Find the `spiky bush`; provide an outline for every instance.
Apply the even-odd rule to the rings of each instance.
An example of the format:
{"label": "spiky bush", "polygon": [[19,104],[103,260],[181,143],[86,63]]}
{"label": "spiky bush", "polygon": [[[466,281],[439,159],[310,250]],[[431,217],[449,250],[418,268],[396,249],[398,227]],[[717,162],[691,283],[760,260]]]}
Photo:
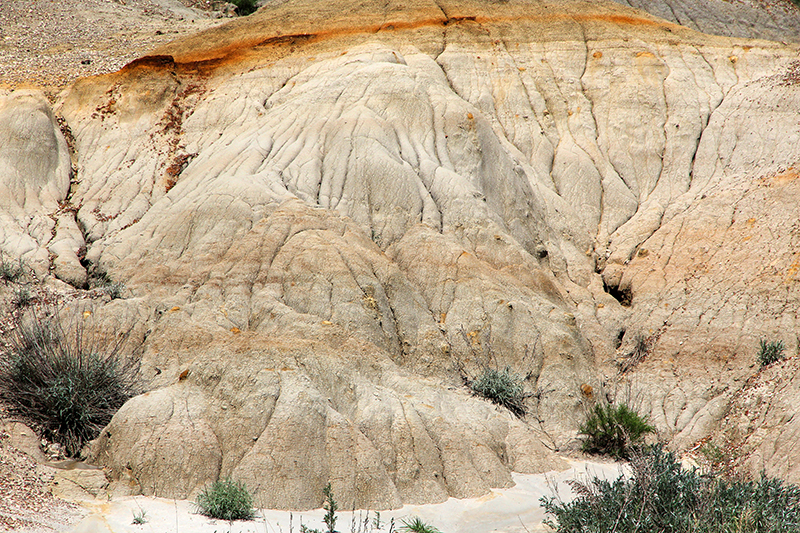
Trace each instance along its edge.
{"label": "spiky bush", "polygon": [[522,417],[525,413],[524,401],[528,396],[524,391],[524,378],[506,367],[503,371],[490,368],[485,369],[480,376],[469,384],[473,392],[491,401],[508,409],[517,416]]}
{"label": "spiky bush", "polygon": [[631,447],[641,442],[646,434],[655,432],[655,428],[647,423],[647,417],[643,417],[624,404],[617,405],[607,404],[596,404],[590,412],[579,430],[580,434],[586,435],[581,449],[587,453],[607,455],[616,458],[628,458],[631,451]]}
{"label": "spiky bush", "polygon": [[84,334],[84,329],[79,322],[68,336],[56,312],[52,311],[49,315],[41,316],[33,315],[19,324],[11,338],[9,349],[0,355],[0,399],[11,415],[33,426],[49,440],[61,444],[68,456],[77,456],[85,443],[95,438],[124,402],[140,391],[138,376],[138,361],[131,357],[121,356],[122,340],[111,346],[96,347]]}
{"label": "spiky bush", "polygon": [[640,533],[781,533],[800,531],[800,488],[763,476],[757,481],[731,481],[699,474],[696,470],[683,470],[673,454],[665,451],[661,446],[655,446],[631,457],[631,478],[620,478],[613,482],[597,478],[588,482],[574,481],[570,484],[578,497],[568,504],[556,497],[543,497],[541,501],[547,513],[553,517],[545,521],[559,533],[635,532]]}
{"label": "spiky bush", "polygon": [[760,350],[758,355],[758,359],[762,368],[785,358],[783,354],[785,349],[784,341],[767,342],[764,338],[760,342]]}
{"label": "spiky bush", "polygon": [[412,517],[401,520],[402,525],[399,529],[400,532],[407,533],[441,533],[437,528],[425,523],[420,517]]}
{"label": "spiky bush", "polygon": [[216,481],[202,491],[197,497],[196,504],[200,513],[211,518],[226,520],[252,520],[255,516],[255,511],[253,507],[253,498],[243,483],[235,481],[230,478],[226,478]]}

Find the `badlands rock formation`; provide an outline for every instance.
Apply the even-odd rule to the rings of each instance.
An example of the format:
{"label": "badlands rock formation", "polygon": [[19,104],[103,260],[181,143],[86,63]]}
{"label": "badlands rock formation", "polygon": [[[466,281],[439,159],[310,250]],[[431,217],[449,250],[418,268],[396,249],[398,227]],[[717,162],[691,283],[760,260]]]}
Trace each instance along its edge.
{"label": "badlands rock formation", "polygon": [[756,38],[780,41],[800,42],[800,4],[792,0],[705,0],[695,1],[673,0],[617,0],[621,4],[645,10],[649,13],[706,33],[736,37]]}
{"label": "badlands rock formation", "polygon": [[[290,0],[157,50],[114,74],[80,80],[58,99],[54,114],[40,95],[17,91],[0,100],[2,188],[0,249],[44,279],[50,274],[78,288],[103,275],[126,284],[124,299],[96,301],[90,310],[97,325],[134,326],[149,391],[125,404],[92,447],[92,460],[107,468],[115,490],[186,499],[221,475],[245,480],[261,507],[319,507],[328,480],[343,506],[379,508],[471,496],[511,483],[510,471],[535,472],[559,466],[555,451],[572,448],[586,406],[604,397],[625,397],[653,418],[663,438],[684,449],[704,439],[740,446],[748,466],[800,480],[783,425],[796,425],[796,359],[785,362],[780,382],[754,364],[759,338],[783,339],[791,356],[797,354],[798,238],[800,65],[797,46],[705,35],[611,2],[460,2],[362,3],[346,13],[334,5]],[[526,376],[529,412],[524,421],[468,393],[461,378],[507,366]],[[773,402],[751,419],[754,390],[768,390]],[[631,357],[638,345],[647,352],[641,362]]]}

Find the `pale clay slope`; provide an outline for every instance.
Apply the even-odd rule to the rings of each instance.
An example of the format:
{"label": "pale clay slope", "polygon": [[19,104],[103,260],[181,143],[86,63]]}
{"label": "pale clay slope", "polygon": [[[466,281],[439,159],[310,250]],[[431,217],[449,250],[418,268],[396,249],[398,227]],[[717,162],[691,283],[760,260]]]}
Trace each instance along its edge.
{"label": "pale clay slope", "polygon": [[[92,451],[116,481],[110,492],[187,498],[219,475],[245,479],[264,507],[317,508],[329,479],[344,506],[379,508],[473,496],[511,483],[510,471],[541,472],[559,465],[549,450],[571,446],[588,397],[614,391],[612,362],[643,334],[657,337],[652,353],[630,377],[633,399],[652,415],[663,436],[684,447],[717,430],[731,400],[738,406],[759,337],[783,338],[796,354],[797,236],[787,226],[796,221],[797,174],[786,170],[800,159],[797,85],[789,70],[797,50],[774,43],[708,38],[627,11],[603,6],[599,15],[544,20],[435,22],[445,10],[469,16],[472,5],[444,9],[412,32],[386,31],[276,47],[273,57],[224,63],[212,78],[163,61],[76,84],[57,106],[73,134],[78,178],[67,204],[69,161],[63,140],[44,100],[28,92],[5,96],[0,107],[50,148],[34,159],[29,150],[2,143],[3,185],[15,192],[3,206],[3,251],[44,275],[53,263],[57,277],[80,285],[86,278],[79,256],[127,284],[130,297],[93,308],[98,323],[136,323],[151,391],[125,404]],[[486,364],[511,367],[528,377],[530,415],[523,422],[462,389],[459,368],[474,376]],[[759,440],[760,467],[797,479],[797,472],[783,468],[793,452],[775,446],[782,432],[773,430]],[[624,307],[603,288],[632,293],[632,306]],[[564,3],[564,9],[584,14],[588,6]]]}

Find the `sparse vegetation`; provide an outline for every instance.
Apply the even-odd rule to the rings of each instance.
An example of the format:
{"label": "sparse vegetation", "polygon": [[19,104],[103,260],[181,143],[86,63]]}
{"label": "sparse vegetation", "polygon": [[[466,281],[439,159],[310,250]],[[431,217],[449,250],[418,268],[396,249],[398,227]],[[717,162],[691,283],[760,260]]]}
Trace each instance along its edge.
{"label": "sparse vegetation", "polygon": [[24,308],[28,306],[32,303],[33,298],[29,289],[24,286],[20,286],[14,291],[13,296],[13,304],[18,308]]}
{"label": "sparse vegetation", "polygon": [[226,520],[252,520],[255,516],[252,496],[243,483],[227,478],[216,481],[202,491],[197,497],[196,504],[200,513],[211,518]]}
{"label": "sparse vegetation", "polygon": [[503,371],[490,368],[485,369],[479,377],[469,383],[470,389],[476,394],[506,408],[519,417],[524,416],[526,410],[524,401],[529,395],[524,392],[524,378],[506,367]]}
{"label": "sparse vegetation", "polygon": [[50,310],[44,317],[35,313],[19,323],[10,340],[10,346],[0,357],[0,399],[10,414],[38,429],[47,439],[62,445],[68,456],[77,456],[85,443],[96,437],[123,403],[139,391],[138,361],[131,357],[122,356],[121,351],[126,335],[112,346],[99,349],[86,337],[82,323],[77,323],[68,336],[56,310]]}
{"label": "sparse vegetation", "polygon": [[135,512],[134,511],[132,524],[137,525],[141,525],[147,523],[148,519],[147,521],[146,511],[142,510],[138,511],[140,512]]}
{"label": "sparse vegetation", "polygon": [[572,481],[571,485],[578,498],[566,504],[556,496],[543,497],[541,501],[547,513],[554,517],[546,522],[559,533],[610,532],[667,533],[780,533],[800,531],[800,488],[763,476],[757,481],[729,481],[712,476],[703,476],[695,470],[684,470],[673,454],[665,451],[661,446],[655,446],[632,456],[630,478],[622,477],[612,482],[594,477],[590,482]]}
{"label": "sparse vegetation", "polygon": [[737,459],[737,453],[719,446],[713,442],[708,442],[699,449],[703,463],[713,474],[727,478],[732,475],[736,459]]}
{"label": "sparse vegetation", "polygon": [[785,347],[783,341],[768,342],[765,338],[760,341],[760,350],[758,356],[759,362],[762,368],[785,359],[784,353]]}
{"label": "sparse vegetation", "polygon": [[323,490],[325,497],[325,502],[323,507],[327,512],[323,519],[324,522],[327,528],[327,533],[336,533],[335,526],[337,520],[336,513],[338,506],[334,498],[330,482],[329,482]]}
{"label": "sparse vegetation", "polygon": [[0,280],[4,281],[6,284],[17,281],[24,273],[24,268],[21,258],[16,264],[4,255],[0,254]]}
{"label": "sparse vegetation", "polygon": [[633,369],[647,357],[654,343],[653,336],[649,337],[639,334],[635,338],[633,347],[620,359],[616,363],[620,373],[623,374]]}
{"label": "sparse vegetation", "polygon": [[654,432],[655,428],[647,422],[647,417],[643,417],[624,404],[615,405],[602,403],[604,404],[596,404],[587,416],[586,421],[580,426],[579,433],[586,436],[581,449],[587,453],[607,455],[619,459],[624,459],[629,457],[633,447],[641,443],[645,435]]}
{"label": "sparse vegetation", "polygon": [[413,517],[401,520],[402,525],[399,529],[399,531],[407,533],[442,533],[436,528],[427,524],[419,517]]}
{"label": "sparse vegetation", "polygon": [[89,281],[89,289],[99,289],[109,296],[112,299],[117,299],[121,298],[125,288],[124,282],[114,282],[105,271],[94,271],[90,274]]}

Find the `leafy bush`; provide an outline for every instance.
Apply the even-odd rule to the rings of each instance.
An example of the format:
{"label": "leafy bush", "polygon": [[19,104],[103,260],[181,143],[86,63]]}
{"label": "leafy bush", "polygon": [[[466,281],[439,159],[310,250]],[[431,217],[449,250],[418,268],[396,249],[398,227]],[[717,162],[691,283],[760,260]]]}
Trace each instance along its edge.
{"label": "leafy bush", "polygon": [[610,532],[664,533],[731,533],[735,532],[780,533],[800,531],[800,488],[762,476],[759,481],[727,481],[719,478],[702,476],[695,470],[683,470],[673,454],[665,451],[661,446],[655,446],[631,458],[631,478],[620,478],[612,482],[596,478],[588,482],[573,481],[571,485],[578,498],[566,504],[557,497],[543,497],[541,501],[547,513],[556,519],[545,521],[559,533]]}
{"label": "leafy bush", "polygon": [[252,520],[255,516],[252,497],[243,483],[234,481],[229,478],[216,481],[202,491],[197,497],[196,504],[200,513],[211,518],[226,520]]}
{"label": "leafy bush", "polygon": [[229,0],[237,7],[236,11],[238,15],[242,16],[246,16],[251,14],[255,12],[258,8],[256,4],[255,0]]}
{"label": "leafy bush", "polygon": [[783,354],[785,347],[783,341],[767,342],[764,338],[760,342],[760,350],[758,355],[758,359],[762,368],[785,358]]}
{"label": "leafy bush", "polygon": [[418,517],[412,517],[412,518],[400,520],[403,524],[398,530],[405,533],[442,533],[436,528],[427,524]]}
{"label": "leafy bush", "polygon": [[5,404],[10,414],[38,429],[46,438],[63,446],[67,455],[76,457],[85,443],[96,437],[124,402],[139,392],[138,377],[138,361],[120,354],[126,335],[113,346],[98,350],[88,341],[80,324],[75,328],[74,336],[68,338],[55,310],[49,316],[39,317],[34,313],[31,320],[21,321],[10,340],[10,346],[0,357],[0,402]]}
{"label": "leafy bush", "polygon": [[654,432],[655,428],[647,423],[647,417],[643,417],[623,404],[615,406],[611,404],[596,404],[589,413],[586,420],[580,427],[579,432],[586,436],[582,446],[583,452],[609,455],[615,458],[628,458],[632,447],[641,442],[645,435]]}
{"label": "leafy bush", "polygon": [[524,392],[524,381],[523,377],[513,372],[507,367],[502,371],[489,368],[485,369],[479,377],[468,384],[473,392],[493,402],[506,408],[519,417],[525,414],[525,408],[524,401],[529,395]]}

